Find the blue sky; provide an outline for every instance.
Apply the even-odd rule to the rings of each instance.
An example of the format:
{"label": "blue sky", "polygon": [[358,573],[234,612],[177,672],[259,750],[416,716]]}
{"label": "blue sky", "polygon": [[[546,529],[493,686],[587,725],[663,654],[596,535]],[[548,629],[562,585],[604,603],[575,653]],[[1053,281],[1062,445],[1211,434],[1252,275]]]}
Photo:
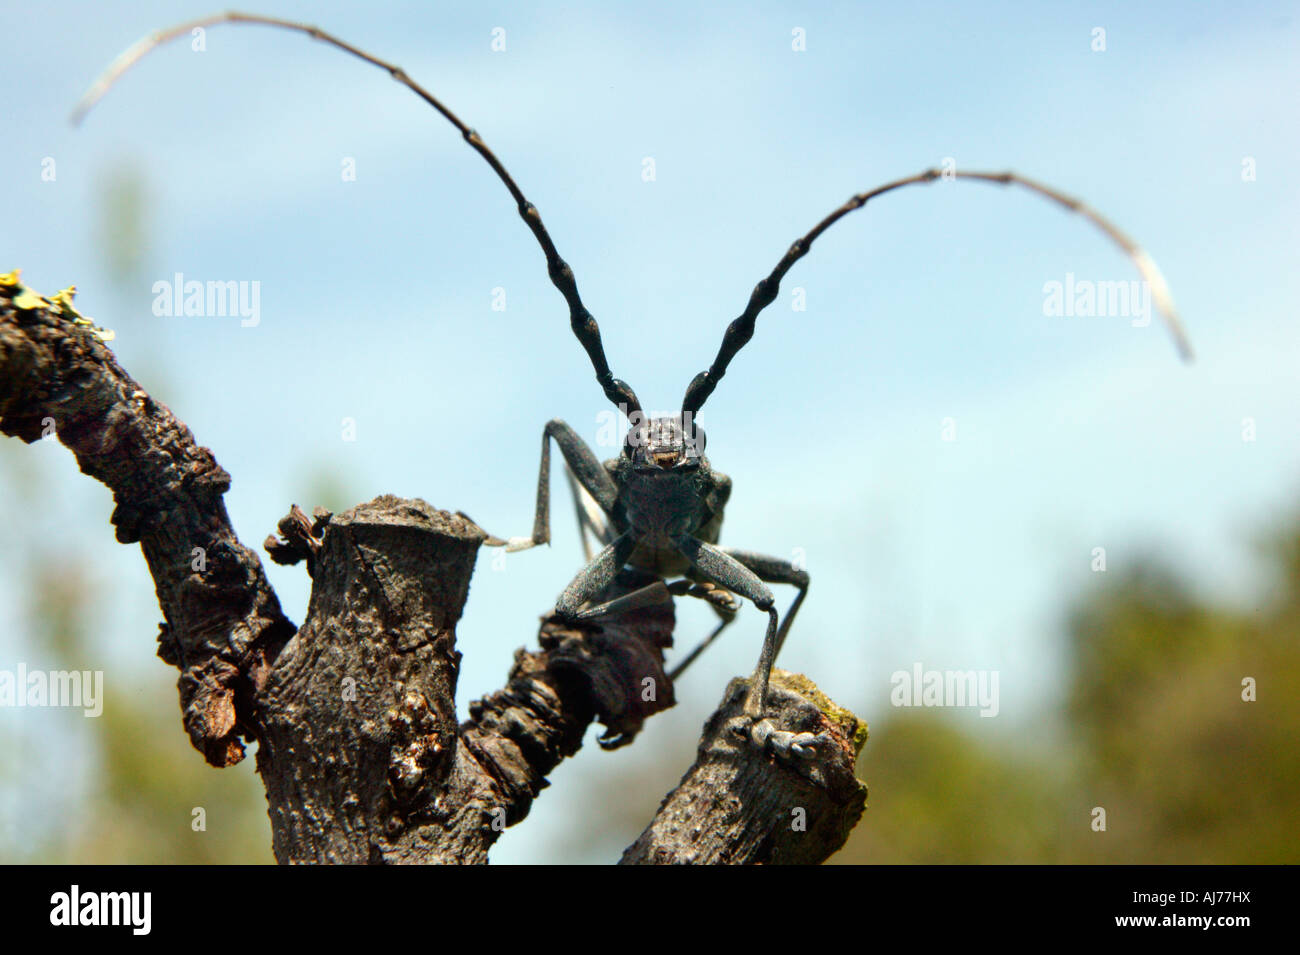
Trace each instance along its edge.
{"label": "blue sky", "polygon": [[[1090,569],[1094,547],[1106,547],[1109,574],[1157,549],[1217,598],[1264,600],[1249,537],[1292,507],[1300,476],[1296,422],[1297,332],[1297,23],[1294,4],[938,4],[700,5],[276,3],[251,10],[310,21],[403,66],[485,137],[539,208],[601,326],[610,363],[652,409],[676,410],[687,381],[711,361],[725,327],[792,240],[853,193],[954,157],[960,169],[1014,169],[1084,198],[1140,240],[1165,271],[1199,355],[1184,366],[1157,321],[1043,315],[1045,283],[1136,279],[1129,262],[1086,223],[1030,196],[972,183],[896,193],[838,223],[796,267],[702,415],[713,464],[736,481],[722,541],[783,556],[804,551],[814,585],[782,659],[873,722],[888,718],[889,673],[913,665],[1000,671],[1001,718],[976,722],[988,733],[1026,732],[1060,687],[1062,600],[1107,581]],[[235,478],[227,503],[241,538],[255,546],[322,470],[336,476],[353,504],[387,491],[466,511],[498,535],[528,532],[541,426],[562,416],[593,442],[604,402],[535,246],[498,181],[443,120],[383,74],[302,37],[255,27],[213,27],[200,54],[181,42],[150,56],[74,131],[66,114],[101,67],[145,32],[214,10],[203,2],[6,5],[12,43],[0,80],[10,133],[0,157],[7,207],[0,262],[46,293],[76,282],[81,310],[116,330],[115,352],[148,390],[175,410]],[[109,494],[80,475],[62,447],[5,448],[5,469],[39,468],[43,494],[4,505],[8,539],[76,548],[104,582],[104,659],[149,692],[172,692],[174,674],[152,657],[156,605],[143,561],[111,540]],[[495,856],[504,862],[547,859],[570,813],[600,810],[599,776],[675,747],[665,791],[689,760],[691,740],[730,677],[753,668],[764,617],[749,611],[677,689],[680,702],[626,752],[583,752]],[[508,557],[500,571],[483,555],[462,629],[461,705],[501,684],[512,654],[581,563],[570,514],[558,509],[554,546]],[[94,229],[105,175],[125,166],[145,177],[151,247],[142,282],[116,287]],[[199,280],[259,281],[262,320],[154,317],[150,284],[179,272]],[[291,618],[301,621],[308,589],[301,568],[268,568]],[[0,660],[35,652],[10,599],[0,614]],[[707,610],[684,608],[679,643],[706,629]],[[40,771],[71,786],[77,770],[63,761]],[[357,441],[341,439],[343,418],[357,421]],[[45,157],[57,161],[55,182],[40,179]],[[792,288],[805,289],[806,311],[791,309]],[[505,29],[506,50],[491,50],[493,28]]]}

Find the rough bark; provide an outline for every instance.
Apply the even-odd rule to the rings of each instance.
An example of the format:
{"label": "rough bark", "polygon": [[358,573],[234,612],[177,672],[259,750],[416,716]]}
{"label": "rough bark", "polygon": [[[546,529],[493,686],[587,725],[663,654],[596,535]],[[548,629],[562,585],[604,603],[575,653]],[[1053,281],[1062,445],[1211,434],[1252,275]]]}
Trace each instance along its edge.
{"label": "rough bark", "polygon": [[158,656],[178,668],[183,722],[194,746],[215,766],[230,766],[244,758],[240,735],[251,735],[250,705],[272,662],[296,628],[282,613],[256,554],[238,541],[222,501],[231,479],[206,448],[198,446],[188,428],[137,384],[90,329],[76,323],[75,311],[39,300],[20,285],[0,282],[0,431],[29,443],[54,435],[73,452],[82,471],[112,489],[116,506],[111,519],[120,543],[139,543],[153,578],[164,619],[158,635]]}
{"label": "rough bark", "polygon": [[[29,442],[54,434],[73,451],[82,470],[113,489],[118,540],[141,543],[163,614],[158,655],[178,668],[183,723],[197,749],[214,765],[229,766],[243,757],[243,741],[256,740],[277,857],[282,862],[481,863],[504,828],[523,819],[555,766],[578,749],[591,722],[603,723],[602,747],[630,744],[646,718],[675,702],[662,660],[674,626],[672,599],[575,629],[544,619],[535,651],[518,651],[504,688],[471,705],[469,720],[456,724],[455,693],[460,656],[454,641],[483,532],[470,521],[418,501],[384,496],[338,515],[292,509],[265,547],[281,564],[305,561],[314,583],[306,621],[297,631],[283,615],[257,556],[237,540],[221,499],[231,480],[173,413],[144,393],[66,300],[41,300],[10,276],[0,276],[0,430]],[[803,678],[777,674],[770,699],[781,730],[822,732],[831,741],[808,760],[777,759],[738,734],[747,721],[737,708],[744,682],[734,682],[704,732],[697,759],[623,862],[819,862],[839,847],[862,811],[866,790],[853,777],[853,765],[866,731]],[[653,579],[628,571],[614,589],[624,593]]]}
{"label": "rough bark", "polygon": [[[459,664],[454,627],[462,612],[483,531],[464,519],[423,503],[386,496],[324,521],[307,621],[279,655],[259,701],[262,732],[258,761],[270,801],[275,851],[281,861],[388,862],[486,862],[488,849],[506,827],[523,819],[552,768],[580,747],[586,727],[595,719],[606,725],[606,746],[631,741],[647,716],[672,704],[671,687],[662,670],[662,648],[671,641],[673,614],[667,603],[616,617],[579,632],[548,619],[541,628],[541,652],[518,651],[506,688],[470,705],[470,720],[457,726],[454,693]],[[656,700],[642,701],[646,678],[656,681]],[[631,590],[643,581],[627,575],[620,587]]]}
{"label": "rough bark", "polygon": [[749,681],[736,678],[728,687],[720,706],[706,724],[694,764],[662,803],[654,819],[623,856],[620,864],[818,864],[840,848],[865,809],[867,789],[854,775],[854,766],[866,738],[866,725],[822,695],[807,677],[774,669],[767,699],[769,712],[782,730],[823,734],[830,742],[812,759],[777,762],[748,739],[749,723],[741,709]]}

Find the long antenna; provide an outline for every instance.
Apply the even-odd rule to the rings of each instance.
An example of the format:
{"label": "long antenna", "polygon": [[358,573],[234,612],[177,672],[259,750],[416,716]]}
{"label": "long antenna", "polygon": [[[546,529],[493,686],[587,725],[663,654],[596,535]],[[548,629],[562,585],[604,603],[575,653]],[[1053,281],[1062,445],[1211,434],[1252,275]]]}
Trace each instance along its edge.
{"label": "long antenna", "polygon": [[559,255],[537,209],[524,195],[504,166],[478,135],[435,97],[410,78],[402,68],[372,55],[311,25],[275,18],[237,12],[227,12],[194,20],[150,34],[119,55],[92,85],[75,108],[71,118],[74,125],[79,123],[125,72],[155,48],[197,29],[227,23],[259,24],[303,33],[384,70],[445,117],[490,166],[515,200],[519,214],[531,231],[545,254],[549,279],[564,297],[569,307],[571,329],[587,353],[606,396],[615,405],[625,406],[628,412],[641,410],[633,390],[623,381],[612,376],[604,352],[598,324],[581,302],[572,269]]}
{"label": "long antenna", "polygon": [[[683,414],[695,415],[713,392],[734,356],[751,338],[754,332],[757,315],[777,297],[781,280],[795,263],[807,253],[816,239],[843,216],[862,207],[873,198],[906,186],[929,183],[946,176],[939,169],[930,169],[916,175],[894,181],[855,196],[823,219],[808,233],[794,242],[769,275],[756,284],[745,310],[728,327],[715,360],[708,370],[700,373],[690,382],[683,401]],[[1192,350],[1164,277],[1150,256],[1118,227],[1083,203],[1050,187],[1012,172],[995,173],[951,171],[948,177],[1023,187],[1088,219],[1127,253],[1150,288],[1153,301],[1167,325],[1184,360],[1192,360]]]}

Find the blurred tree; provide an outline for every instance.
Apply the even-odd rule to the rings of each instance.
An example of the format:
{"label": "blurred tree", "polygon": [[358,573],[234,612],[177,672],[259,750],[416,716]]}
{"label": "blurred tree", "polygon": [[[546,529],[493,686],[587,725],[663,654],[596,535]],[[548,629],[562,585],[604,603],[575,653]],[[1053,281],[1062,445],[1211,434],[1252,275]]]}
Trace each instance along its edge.
{"label": "blurred tree", "polygon": [[[1250,614],[1203,606],[1166,573],[1137,574],[1114,598],[1087,603],[1075,615],[1071,630],[1077,671],[1066,711],[1088,754],[1080,783],[1097,805],[1108,807],[1109,833],[1075,847],[1084,861],[1163,863],[1293,862],[1300,858],[1300,815],[1294,790],[1300,779],[1300,713],[1294,693],[1300,677],[1300,634],[1295,609],[1300,598],[1300,562],[1281,560],[1276,567],[1281,579],[1275,606]],[[1300,553],[1300,522],[1293,522],[1274,550],[1274,558]],[[1258,697],[1253,703],[1243,699],[1246,680],[1254,680]]]}
{"label": "blurred tree", "polygon": [[1061,784],[1037,762],[1015,754],[957,726],[953,720],[930,710],[909,710],[872,730],[858,774],[870,787],[868,810],[844,849],[833,858],[834,863],[1016,863],[1056,861],[1055,838],[1060,829]]}
{"label": "blurred tree", "polygon": [[[94,764],[91,787],[74,805],[61,807],[65,825],[58,826],[56,838],[38,852],[26,846],[34,861],[90,863],[247,863],[272,861],[265,797],[249,762],[229,771],[214,770],[195,754],[180,727],[171,671],[145,658],[129,677],[130,689],[123,689],[123,674],[113,670],[105,681],[102,716],[88,720],[78,712],[42,711],[67,721],[78,738],[72,746],[85,745]],[[37,560],[29,569],[31,577],[29,625],[49,669],[92,670],[103,653],[94,646],[96,590],[92,577],[73,555],[60,555]],[[192,825],[196,808],[203,808],[205,828],[197,832]]]}
{"label": "blurred tree", "polygon": [[[835,862],[1283,863],[1300,861],[1300,805],[1294,795],[1300,780],[1300,712],[1294,688],[1300,685],[1300,517],[1297,513],[1265,545],[1276,584],[1272,603],[1253,613],[1202,604],[1188,585],[1151,558],[1129,576],[1115,577],[1081,600],[1068,618],[1069,686],[1059,715],[1067,729],[1065,746],[1017,756],[937,714],[907,712],[874,726],[858,773],[872,786],[868,813]],[[1093,807],[1106,809],[1107,831],[1091,830]],[[1254,680],[1258,698],[1247,702],[1243,681]]]}
{"label": "blurred tree", "polygon": [[104,264],[118,291],[125,297],[146,287],[147,261],[150,244],[148,240],[149,200],[145,177],[136,162],[119,161],[100,173],[97,182],[99,201],[96,206],[95,243],[103,257]]}

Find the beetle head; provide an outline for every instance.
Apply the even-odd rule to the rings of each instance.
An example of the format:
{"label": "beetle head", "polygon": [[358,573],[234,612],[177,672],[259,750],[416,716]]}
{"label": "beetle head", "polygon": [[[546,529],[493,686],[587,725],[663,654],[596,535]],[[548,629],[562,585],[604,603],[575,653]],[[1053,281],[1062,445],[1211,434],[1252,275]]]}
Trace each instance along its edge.
{"label": "beetle head", "polygon": [[630,416],[631,423],[625,440],[623,455],[630,459],[636,471],[651,473],[667,473],[698,468],[704,457],[705,435],[704,430],[694,423],[690,415],[675,415],[659,417],[647,417],[637,412]]}

